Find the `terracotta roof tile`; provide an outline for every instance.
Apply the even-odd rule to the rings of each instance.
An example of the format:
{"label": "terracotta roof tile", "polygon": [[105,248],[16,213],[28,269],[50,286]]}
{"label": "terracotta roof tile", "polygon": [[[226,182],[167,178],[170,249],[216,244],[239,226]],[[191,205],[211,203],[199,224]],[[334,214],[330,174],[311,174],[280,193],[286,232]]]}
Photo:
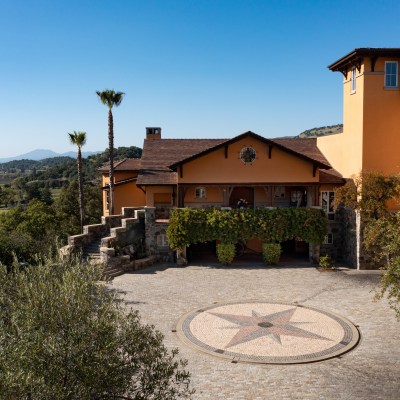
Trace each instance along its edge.
{"label": "terracotta roof tile", "polygon": [[[145,139],[144,144],[141,162],[141,168],[137,182],[138,185],[154,185],[177,184],[177,173],[172,171],[169,167],[190,159],[194,158],[200,153],[206,153],[214,148],[222,145],[226,142],[230,142],[236,138],[231,139]],[[239,138],[248,134],[273,142],[290,152],[297,154],[303,158],[309,159],[310,162],[315,161],[323,168],[329,168],[330,165],[317,146],[317,142],[315,138],[307,139],[297,139],[293,138],[287,139],[265,139],[251,132],[247,132],[237,137]]]}
{"label": "terracotta roof tile", "polygon": [[[114,162],[114,170],[117,171],[139,171],[141,167],[141,159],[137,158],[127,158],[122,160]],[[99,168],[98,171],[103,172],[108,172],[109,170],[109,163],[108,163]]]}
{"label": "terracotta roof tile", "polygon": [[145,139],[143,148],[141,170],[138,178],[137,185],[177,184],[177,174],[171,170],[168,166],[222,143],[228,139]]}
{"label": "terracotta roof tile", "polygon": [[326,165],[330,166],[330,164],[324,156],[317,146],[317,138],[276,138],[270,140],[300,154],[307,156],[309,158]]}
{"label": "terracotta roof tile", "polygon": [[320,179],[320,183],[333,184],[338,184],[342,185],[346,183],[346,181],[339,172],[332,168],[331,169],[325,170],[320,170],[319,177]]}

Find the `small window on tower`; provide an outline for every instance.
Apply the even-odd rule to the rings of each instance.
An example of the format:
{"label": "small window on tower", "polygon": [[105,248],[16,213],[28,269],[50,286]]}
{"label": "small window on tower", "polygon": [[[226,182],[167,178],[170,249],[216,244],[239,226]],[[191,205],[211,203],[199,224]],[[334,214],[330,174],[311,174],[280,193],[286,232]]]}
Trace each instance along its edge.
{"label": "small window on tower", "polygon": [[356,91],[356,67],[353,67],[351,71],[351,93],[357,92]]}
{"label": "small window on tower", "polygon": [[385,87],[388,88],[397,88],[398,86],[398,62],[388,61],[386,62],[385,63]]}

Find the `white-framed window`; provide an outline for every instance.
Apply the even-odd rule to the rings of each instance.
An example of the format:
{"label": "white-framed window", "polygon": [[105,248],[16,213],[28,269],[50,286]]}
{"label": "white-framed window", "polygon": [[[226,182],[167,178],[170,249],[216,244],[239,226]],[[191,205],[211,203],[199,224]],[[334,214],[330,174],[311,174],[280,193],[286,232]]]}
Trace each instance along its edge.
{"label": "white-framed window", "polygon": [[106,190],[105,192],[106,198],[106,210],[109,211],[110,209],[110,190]]}
{"label": "white-framed window", "polygon": [[195,190],[195,199],[205,199],[206,197],[206,189],[203,187],[197,187]]}
{"label": "white-framed window", "polygon": [[398,62],[394,61],[386,61],[385,64],[385,87],[398,87]]}
{"label": "white-framed window", "polygon": [[324,242],[324,244],[327,244],[332,245],[333,243],[333,235],[332,233],[328,233],[325,237]]}
{"label": "white-framed window", "polygon": [[169,246],[167,237],[166,233],[160,233],[156,235],[156,242],[158,247],[167,247]]}
{"label": "white-framed window", "polygon": [[328,216],[328,218],[333,220],[335,215],[334,203],[335,197],[335,192],[333,191],[321,191],[321,207],[325,212]]}
{"label": "white-framed window", "polygon": [[357,92],[356,91],[356,67],[353,67],[351,70],[351,93]]}
{"label": "white-framed window", "polygon": [[278,186],[274,188],[274,197],[277,198],[285,198],[286,194],[285,187],[283,186]]}

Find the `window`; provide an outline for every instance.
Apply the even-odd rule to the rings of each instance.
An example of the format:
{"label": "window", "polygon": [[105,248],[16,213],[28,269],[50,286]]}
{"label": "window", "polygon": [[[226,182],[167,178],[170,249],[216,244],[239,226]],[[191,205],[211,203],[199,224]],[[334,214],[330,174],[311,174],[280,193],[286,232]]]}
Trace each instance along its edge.
{"label": "window", "polygon": [[156,236],[157,247],[168,247],[168,241],[167,237],[165,233],[161,233]]}
{"label": "window", "polygon": [[351,71],[351,93],[354,93],[356,90],[356,67],[353,67]]}
{"label": "window", "polygon": [[106,190],[106,210],[110,210],[110,190]]}
{"label": "window", "polygon": [[277,198],[285,198],[285,187],[283,186],[276,186],[274,190],[274,197]]}
{"label": "window", "polygon": [[385,87],[398,87],[398,62],[389,61],[385,63]]}
{"label": "window", "polygon": [[335,192],[333,191],[322,191],[321,194],[321,206],[322,208],[328,216],[329,219],[333,220],[334,218],[335,212],[334,208]]}
{"label": "window", "polygon": [[195,199],[205,199],[206,197],[206,189],[203,187],[199,187],[195,189]]}
{"label": "window", "polygon": [[328,233],[325,237],[324,242],[324,244],[331,244],[329,245],[333,244],[333,235],[332,233]]}
{"label": "window", "polygon": [[240,159],[246,164],[250,164],[255,160],[256,156],[256,151],[251,147],[243,147],[240,153]]}

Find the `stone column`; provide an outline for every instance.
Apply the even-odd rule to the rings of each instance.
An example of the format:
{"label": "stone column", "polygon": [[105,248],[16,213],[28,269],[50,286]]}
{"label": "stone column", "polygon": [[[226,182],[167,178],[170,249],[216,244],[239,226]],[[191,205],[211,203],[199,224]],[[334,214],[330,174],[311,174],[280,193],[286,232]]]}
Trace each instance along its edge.
{"label": "stone column", "polygon": [[156,248],[155,225],[155,207],[146,207],[148,206],[144,207],[145,213],[145,246],[147,255],[151,255],[156,254]]}

